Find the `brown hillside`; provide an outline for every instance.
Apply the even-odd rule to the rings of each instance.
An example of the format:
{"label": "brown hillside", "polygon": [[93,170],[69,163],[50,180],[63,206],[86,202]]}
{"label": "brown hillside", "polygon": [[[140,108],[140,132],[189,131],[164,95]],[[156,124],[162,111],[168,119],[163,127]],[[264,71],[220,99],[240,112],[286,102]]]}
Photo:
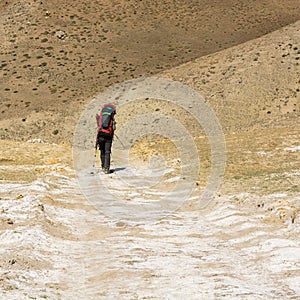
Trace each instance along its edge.
{"label": "brown hillside", "polygon": [[[2,139],[26,140],[31,137],[41,138],[48,142],[71,141],[74,126],[83,107],[98,93],[111,84],[135,77],[153,75],[197,58],[250,40],[294,22],[300,18],[300,11],[296,0],[283,1],[261,0],[251,1],[177,1],[46,1],[8,1],[0,1],[0,32],[1,36],[0,57],[0,75],[1,81],[0,96],[1,126],[0,135]],[[277,53],[287,54],[281,59],[286,61],[293,57],[291,61],[296,62],[297,50],[282,43],[284,49],[277,43]],[[213,63],[220,65],[221,69],[229,66],[221,67],[224,62],[231,63],[240,50],[231,53],[228,49],[223,59],[221,53]],[[222,81],[230,76],[232,81],[238,80],[232,72],[233,66],[226,74],[218,73],[211,77]],[[243,53],[244,59],[256,65],[262,63],[263,54],[255,63],[255,48],[251,56],[247,57],[247,52]],[[268,104],[259,103],[260,111],[273,111]],[[296,83],[288,77],[281,82],[290,84],[293,92]],[[286,96],[286,90],[278,92],[278,99]],[[277,58],[267,57],[281,66]],[[217,111],[223,121],[221,106]],[[237,109],[235,105],[229,112],[235,113]],[[199,77],[198,84],[204,79]],[[213,60],[215,56],[211,56],[208,60]],[[248,85],[256,83],[248,81]],[[231,101],[230,105],[238,104]],[[210,99],[218,97],[211,95]]]}
{"label": "brown hillside", "polygon": [[216,113],[225,131],[237,131],[246,129],[293,126],[299,124],[300,108],[300,20],[294,24],[262,37],[223,51],[206,56],[164,72],[162,76],[180,81],[194,88],[205,98]]}

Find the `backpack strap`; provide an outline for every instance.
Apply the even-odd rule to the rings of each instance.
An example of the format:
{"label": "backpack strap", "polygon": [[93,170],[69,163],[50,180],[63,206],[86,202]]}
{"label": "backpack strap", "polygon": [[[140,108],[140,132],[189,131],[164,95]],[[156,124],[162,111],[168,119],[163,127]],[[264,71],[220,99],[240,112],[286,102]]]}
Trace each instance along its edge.
{"label": "backpack strap", "polygon": [[101,111],[99,116],[99,114],[96,114],[97,129],[98,135],[102,132],[108,134],[113,137],[114,133],[114,125],[113,127],[114,121],[114,116],[113,114],[109,123],[109,125],[107,129],[102,128],[102,113]]}
{"label": "backpack strap", "polygon": [[100,114],[96,114],[96,119],[98,130],[101,128],[102,120],[101,114],[99,115]]}

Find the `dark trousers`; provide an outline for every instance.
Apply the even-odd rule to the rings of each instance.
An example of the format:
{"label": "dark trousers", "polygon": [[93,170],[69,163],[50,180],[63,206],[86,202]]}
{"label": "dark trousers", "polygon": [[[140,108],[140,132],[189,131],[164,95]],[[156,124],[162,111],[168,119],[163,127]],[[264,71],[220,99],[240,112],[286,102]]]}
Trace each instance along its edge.
{"label": "dark trousers", "polygon": [[100,136],[98,137],[98,141],[100,152],[101,164],[102,168],[109,169],[110,167],[111,148],[112,146],[112,138],[104,137]]}

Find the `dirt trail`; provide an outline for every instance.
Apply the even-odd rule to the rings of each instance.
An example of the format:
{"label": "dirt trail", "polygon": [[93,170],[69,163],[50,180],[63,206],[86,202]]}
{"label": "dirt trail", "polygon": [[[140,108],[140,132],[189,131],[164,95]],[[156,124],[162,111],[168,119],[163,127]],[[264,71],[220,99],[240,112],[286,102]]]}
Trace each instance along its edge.
{"label": "dirt trail", "polygon": [[[300,276],[299,203],[299,193],[282,189],[281,193],[264,190],[260,184],[255,191],[239,193],[235,180],[240,180],[245,184],[249,183],[249,177],[237,178],[227,177],[215,205],[200,211],[194,207],[195,199],[181,209],[151,223],[133,222],[105,216],[91,205],[82,195],[73,170],[70,166],[70,153],[67,147],[46,144],[18,143],[9,142],[5,147],[2,143],[1,188],[1,271],[0,278],[2,299],[68,299],[72,297],[90,299],[152,299],[189,297],[190,299],[225,298],[267,299],[274,298],[296,299],[300,296],[299,283]],[[117,172],[108,177],[109,189],[113,192],[119,179]],[[282,151],[299,155],[298,145],[290,143],[290,148]],[[299,186],[299,176],[291,167],[289,175]],[[122,200],[129,201],[141,195],[124,193]],[[48,153],[48,163],[41,163],[38,158],[44,153]],[[262,182],[260,176],[251,176],[252,180]],[[31,157],[25,165],[20,163],[25,157]],[[139,175],[142,179],[148,176],[139,169]],[[34,174],[38,176],[28,176],[27,181],[21,174]],[[12,149],[19,149],[17,155],[12,154]],[[200,188],[195,190],[196,195],[201,192]],[[174,173],[171,178],[177,179]],[[142,194],[147,195],[147,189]]]}

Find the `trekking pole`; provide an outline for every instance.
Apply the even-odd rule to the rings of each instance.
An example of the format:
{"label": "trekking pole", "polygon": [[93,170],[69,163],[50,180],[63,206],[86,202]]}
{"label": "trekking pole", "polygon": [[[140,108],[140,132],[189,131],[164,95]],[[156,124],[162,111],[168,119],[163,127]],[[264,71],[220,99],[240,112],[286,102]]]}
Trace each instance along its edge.
{"label": "trekking pole", "polygon": [[120,139],[116,134],[114,134],[117,138],[124,149],[125,151],[126,149],[124,145]]}
{"label": "trekking pole", "polygon": [[[95,148],[94,161],[93,165],[93,169],[96,169],[96,164],[95,166],[97,154],[98,142],[98,141],[96,138]],[[91,174],[95,173],[93,171],[92,170]]]}

